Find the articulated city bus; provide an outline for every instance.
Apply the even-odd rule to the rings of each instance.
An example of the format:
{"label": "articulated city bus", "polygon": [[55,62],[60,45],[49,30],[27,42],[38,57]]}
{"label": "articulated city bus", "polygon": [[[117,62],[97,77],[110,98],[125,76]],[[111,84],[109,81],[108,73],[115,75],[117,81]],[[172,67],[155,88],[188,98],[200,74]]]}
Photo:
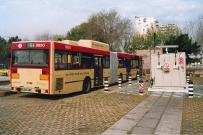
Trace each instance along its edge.
{"label": "articulated city bus", "polygon": [[[131,54],[123,53],[116,53],[118,67],[115,66],[115,63],[111,62],[112,57],[111,56],[112,52],[110,52],[108,44],[90,40],[80,40],[79,42],[61,41],[42,41],[16,42],[12,43],[11,50],[11,64],[10,68],[11,72],[10,76],[11,80],[11,91],[15,91],[35,93],[46,94],[50,95],[63,94],[74,93],[72,92],[82,91],[86,93],[95,87],[103,86],[103,80],[113,78],[112,74],[112,70],[116,71],[116,76],[122,75],[123,79],[126,80],[128,75],[136,76],[138,69],[139,57],[135,55]],[[116,81],[111,81],[112,84]],[[112,64],[114,66],[112,69]]]}
{"label": "articulated city bus", "polygon": [[122,53],[118,52],[117,54],[118,60],[118,64],[117,75],[120,76],[123,81],[128,80],[128,76],[130,75],[133,77],[131,78],[136,78],[137,72],[138,74],[139,64],[139,58],[141,58],[137,56],[137,58],[134,54]]}

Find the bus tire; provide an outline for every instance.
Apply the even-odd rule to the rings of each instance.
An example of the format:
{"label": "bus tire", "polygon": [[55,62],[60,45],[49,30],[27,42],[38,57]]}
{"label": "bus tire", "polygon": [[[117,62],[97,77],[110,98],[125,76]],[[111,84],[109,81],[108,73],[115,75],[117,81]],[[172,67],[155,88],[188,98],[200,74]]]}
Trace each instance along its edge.
{"label": "bus tire", "polygon": [[90,78],[86,78],[83,82],[83,93],[86,93],[90,92],[91,88],[91,83]]}

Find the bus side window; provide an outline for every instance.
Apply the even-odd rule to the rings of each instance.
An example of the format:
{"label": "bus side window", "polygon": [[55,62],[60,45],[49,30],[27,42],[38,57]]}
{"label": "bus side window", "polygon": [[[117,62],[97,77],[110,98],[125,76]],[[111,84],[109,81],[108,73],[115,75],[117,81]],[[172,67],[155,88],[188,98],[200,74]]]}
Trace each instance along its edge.
{"label": "bus side window", "polygon": [[134,59],[132,59],[131,63],[131,67],[134,68],[135,68],[134,63]]}
{"label": "bus side window", "polygon": [[139,68],[139,63],[137,59],[132,59],[132,64],[131,62],[132,68]]}
{"label": "bus side window", "polygon": [[67,60],[68,66],[67,64],[68,67],[66,68],[71,69],[72,69],[72,56],[73,55],[69,54],[67,56]]}
{"label": "bus side window", "polygon": [[81,61],[80,63],[81,59],[80,61],[81,56],[80,58],[80,53],[76,52],[73,52],[72,55],[72,68],[75,69],[79,69],[80,67]]}
{"label": "bus side window", "polygon": [[62,60],[61,69],[67,69],[67,62],[68,64],[67,59],[67,53],[65,51],[62,55]]}
{"label": "bus side window", "polygon": [[60,69],[61,57],[60,53],[56,52],[55,53],[55,70],[59,70]]}
{"label": "bus side window", "polygon": [[135,61],[135,67],[138,68],[139,68],[139,60],[137,58]]}
{"label": "bus side window", "polygon": [[125,67],[124,60],[123,58],[120,58],[118,59],[119,65],[118,64],[119,68],[124,68]]}
{"label": "bus side window", "polygon": [[127,59],[126,58],[125,63],[126,68],[131,68],[132,67],[131,60],[132,59]]}
{"label": "bus side window", "polygon": [[89,69],[93,68],[93,55],[91,54],[85,53],[81,53],[81,68],[84,69]]}
{"label": "bus side window", "polygon": [[64,51],[57,51],[56,49],[55,54],[55,70],[63,70],[67,69],[67,62],[68,64],[67,59],[67,53]]}
{"label": "bus side window", "polygon": [[104,56],[103,59],[103,67],[105,68],[109,68],[110,66],[110,57],[108,56]]}

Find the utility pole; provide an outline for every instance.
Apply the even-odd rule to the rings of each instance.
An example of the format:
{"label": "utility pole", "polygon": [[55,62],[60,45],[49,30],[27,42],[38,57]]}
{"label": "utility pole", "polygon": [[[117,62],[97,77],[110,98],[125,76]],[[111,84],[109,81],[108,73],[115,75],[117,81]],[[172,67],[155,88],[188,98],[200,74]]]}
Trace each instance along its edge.
{"label": "utility pole", "polygon": [[153,36],[153,42],[154,52],[155,54],[155,48],[156,42],[155,44],[156,38],[156,33],[154,31]]}

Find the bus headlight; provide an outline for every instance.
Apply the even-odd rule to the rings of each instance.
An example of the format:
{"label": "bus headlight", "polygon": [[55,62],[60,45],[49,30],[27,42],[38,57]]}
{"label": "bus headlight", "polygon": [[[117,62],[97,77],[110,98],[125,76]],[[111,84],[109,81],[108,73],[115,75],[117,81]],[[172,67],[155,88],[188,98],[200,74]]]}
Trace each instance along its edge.
{"label": "bus headlight", "polygon": [[19,79],[19,74],[17,73],[12,73],[11,77],[12,75],[12,79]]}
{"label": "bus headlight", "polygon": [[41,74],[40,76],[40,80],[48,80],[48,75]]}

